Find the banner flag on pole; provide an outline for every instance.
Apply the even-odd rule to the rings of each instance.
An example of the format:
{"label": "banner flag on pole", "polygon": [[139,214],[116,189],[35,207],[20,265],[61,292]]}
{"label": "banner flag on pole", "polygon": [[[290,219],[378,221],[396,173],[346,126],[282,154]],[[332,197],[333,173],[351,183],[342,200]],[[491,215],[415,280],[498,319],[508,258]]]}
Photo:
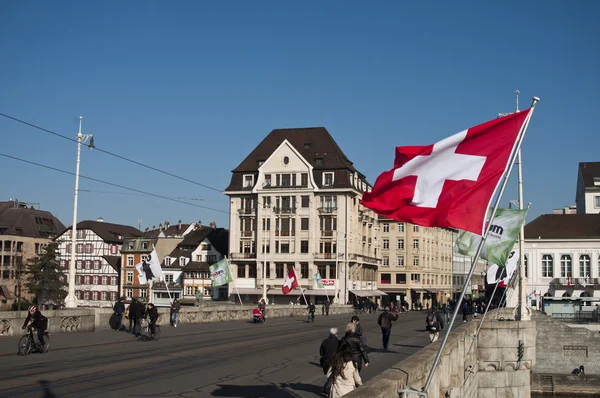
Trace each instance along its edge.
{"label": "banner flag on pole", "polygon": [[135,267],[138,273],[138,279],[140,284],[144,284],[148,283],[145,272],[144,271],[143,263],[139,263],[135,265]]}
{"label": "banner flag on pole", "polygon": [[393,169],[384,172],[378,177],[372,190],[364,193],[361,203],[378,214],[402,222],[406,222],[428,227],[448,227],[468,231],[483,236],[487,211],[506,171],[532,108],[495,119],[460,132],[431,145],[397,147]]}
{"label": "banner flag on pole", "polygon": [[229,283],[233,281],[229,267],[226,257],[218,262],[210,266],[209,269],[211,274],[212,284],[213,287],[221,286]]}
{"label": "banner flag on pole", "polygon": [[324,288],[325,286],[323,282],[319,272],[318,271],[315,275],[314,273],[314,278],[316,281],[318,287],[320,288]]}
{"label": "banner flag on pole", "polygon": [[[500,267],[505,267],[508,258],[512,251],[526,217],[528,210],[498,209],[495,216],[487,238],[482,249],[480,257]],[[461,231],[458,236],[456,242],[457,251],[461,254],[473,257],[477,250],[481,237],[473,233],[465,231]]]}
{"label": "banner flag on pole", "polygon": [[163,275],[162,270],[159,259],[155,248],[150,255],[150,259],[143,258],[142,262],[135,265],[135,267],[138,272],[138,279],[140,284],[145,284],[151,281],[157,280],[161,279]]}

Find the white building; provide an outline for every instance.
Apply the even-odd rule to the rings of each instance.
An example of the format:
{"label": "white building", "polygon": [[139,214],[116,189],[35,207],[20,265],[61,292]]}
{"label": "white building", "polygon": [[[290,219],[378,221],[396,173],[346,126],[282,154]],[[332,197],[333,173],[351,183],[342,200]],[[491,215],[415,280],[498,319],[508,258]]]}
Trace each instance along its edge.
{"label": "white building", "polygon": [[[166,256],[161,264],[165,280],[172,295],[175,290],[182,299],[192,301],[205,299],[226,299],[228,292],[227,286],[219,287],[213,289],[209,270],[209,266],[221,260],[227,255],[228,247],[228,230],[221,228],[217,228],[213,222],[210,227],[200,227],[187,235],[170,254]],[[166,297],[168,301],[168,293],[163,283],[152,285],[155,296],[155,301],[160,304]]]}
{"label": "white building", "polygon": [[[76,282],[75,291],[77,299],[77,307],[112,307],[119,294],[119,277],[121,269],[121,259],[120,250],[124,239],[130,237],[142,237],[143,233],[134,227],[109,223],[105,223],[100,219],[96,221],[82,221],[77,224],[76,255]],[[59,263],[65,270],[68,281],[69,268],[71,257],[71,238],[72,227],[70,227],[55,239],[59,244],[59,253],[58,257]]]}
{"label": "white building", "polygon": [[540,298],[545,296],[554,297],[600,297],[600,214],[547,214],[539,217],[525,226],[525,239],[524,246],[527,283],[527,293],[530,306],[540,308]]}
{"label": "white building", "polygon": [[[231,182],[225,192],[230,198],[230,252],[238,288],[245,299],[253,301],[262,296],[263,284],[268,288],[269,302],[284,303],[298,299],[298,290],[282,298],[281,287],[290,268],[294,268],[307,295],[318,302],[334,296],[338,302],[354,302],[363,298],[382,295],[377,289],[377,266],[381,263],[376,215],[360,204],[363,192],[371,189],[364,176],[356,170],[325,128],[280,129],[274,130],[233,170]],[[326,288],[318,288],[313,276],[318,272],[325,283]]]}
{"label": "white building", "polygon": [[595,214],[600,213],[600,162],[581,162],[579,166],[577,183],[576,198],[577,214]]}

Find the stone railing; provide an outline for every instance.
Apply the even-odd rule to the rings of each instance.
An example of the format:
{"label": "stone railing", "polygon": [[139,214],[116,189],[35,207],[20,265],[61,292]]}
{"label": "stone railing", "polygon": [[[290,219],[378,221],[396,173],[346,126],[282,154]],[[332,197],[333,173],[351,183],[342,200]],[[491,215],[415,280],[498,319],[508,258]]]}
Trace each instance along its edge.
{"label": "stone railing", "polygon": [[[113,313],[112,308],[97,308],[93,309],[78,308],[42,312],[49,320],[49,333],[68,332],[86,332],[109,328],[109,320]],[[205,323],[244,320],[251,320],[253,305],[242,306],[230,304],[220,304],[220,305],[197,307],[181,307],[179,322],[183,324],[190,323]],[[14,311],[9,312],[0,312],[0,336],[18,336],[23,334],[22,326],[27,315],[26,311]],[[280,305],[271,305],[266,308],[266,318],[297,317],[306,317],[306,308],[302,306]],[[331,305],[329,314],[349,314],[354,313],[354,307],[346,305]],[[170,316],[168,308],[158,308],[159,314],[158,323],[163,325],[169,323]],[[127,324],[125,318],[122,324]]]}
{"label": "stone railing", "polygon": [[[536,330],[534,321],[524,322],[494,320],[492,316],[483,323],[478,339],[475,335],[479,322],[476,320],[462,325],[451,332],[439,363],[427,393],[429,397],[470,398],[483,397],[530,397],[530,369],[535,365],[536,349]],[[418,392],[424,385],[442,340],[442,335],[439,340],[378,375],[345,397],[350,398],[359,398],[419,397],[415,392],[409,393],[408,388]],[[523,343],[523,355],[519,357],[519,342]]]}

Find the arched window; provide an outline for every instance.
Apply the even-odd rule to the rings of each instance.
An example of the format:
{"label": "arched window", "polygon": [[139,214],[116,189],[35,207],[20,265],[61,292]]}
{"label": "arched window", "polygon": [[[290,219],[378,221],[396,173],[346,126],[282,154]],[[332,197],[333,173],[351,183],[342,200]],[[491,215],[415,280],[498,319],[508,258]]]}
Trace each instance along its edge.
{"label": "arched window", "polygon": [[579,257],[580,275],[578,275],[582,278],[586,278],[585,277],[590,275],[591,273],[591,260],[589,255],[585,254],[586,255],[580,255]]}
{"label": "arched window", "polygon": [[572,276],[572,260],[570,255],[562,255],[561,258],[561,277],[566,278],[570,276]]}
{"label": "arched window", "polygon": [[580,297],[590,297],[590,294],[587,292],[582,292],[580,295]]}
{"label": "arched window", "polygon": [[553,259],[552,255],[546,254],[542,256],[542,277],[551,278],[553,277]]}
{"label": "arched window", "polygon": [[571,297],[571,294],[567,292],[566,292],[561,296],[564,297]]}

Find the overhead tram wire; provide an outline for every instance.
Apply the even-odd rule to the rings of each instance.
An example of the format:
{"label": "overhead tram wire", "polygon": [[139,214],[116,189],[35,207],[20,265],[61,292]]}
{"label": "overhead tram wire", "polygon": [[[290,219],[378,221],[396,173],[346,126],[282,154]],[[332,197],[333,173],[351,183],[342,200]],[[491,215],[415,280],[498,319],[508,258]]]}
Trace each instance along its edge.
{"label": "overhead tram wire", "polygon": [[[102,180],[87,176],[79,175],[80,178],[123,189],[128,190],[148,196],[150,196],[180,203],[192,206],[222,213],[229,214],[229,211],[222,210],[187,202],[177,199],[132,188]],[[0,152],[0,156],[15,160],[62,173],[74,176],[75,173],[50,166],[27,160],[6,154]]]}
{"label": "overhead tram wire", "polygon": [[[94,146],[94,149],[100,152],[137,165],[148,169],[188,182],[220,193],[224,190],[212,187],[208,185],[197,182],[154,167],[117,154]],[[55,132],[6,114],[0,112],[0,116],[4,117],[56,136],[75,143],[78,143],[77,139],[72,138]]]}
{"label": "overhead tram wire", "polygon": [[[95,193],[108,194],[118,195],[139,196],[148,196],[145,194],[129,193],[125,192],[105,191],[95,190],[83,189],[79,189],[79,192]],[[169,199],[185,200],[198,201],[204,201],[204,199],[200,198],[175,197],[169,197]]]}

